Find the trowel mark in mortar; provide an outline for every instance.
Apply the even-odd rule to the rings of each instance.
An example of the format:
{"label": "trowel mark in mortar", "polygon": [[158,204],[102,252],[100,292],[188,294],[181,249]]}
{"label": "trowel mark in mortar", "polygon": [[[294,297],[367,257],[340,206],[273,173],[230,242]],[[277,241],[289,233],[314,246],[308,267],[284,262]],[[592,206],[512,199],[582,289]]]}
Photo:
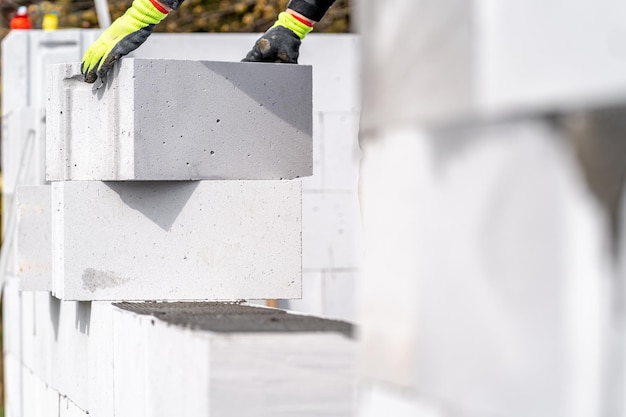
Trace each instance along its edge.
{"label": "trowel mark in mortar", "polygon": [[103,289],[115,287],[123,284],[128,281],[128,279],[120,276],[111,271],[101,271],[90,268],[84,270],[82,275],[83,287],[93,293],[98,289]]}

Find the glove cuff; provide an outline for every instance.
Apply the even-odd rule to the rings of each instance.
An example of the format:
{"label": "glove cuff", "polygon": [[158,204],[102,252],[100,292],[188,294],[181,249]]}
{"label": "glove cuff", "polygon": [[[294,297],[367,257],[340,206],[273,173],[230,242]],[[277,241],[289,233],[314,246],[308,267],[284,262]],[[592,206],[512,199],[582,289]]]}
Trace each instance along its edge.
{"label": "glove cuff", "polygon": [[285,12],[281,12],[278,17],[277,22],[271,27],[273,28],[277,26],[282,26],[294,32],[299,38],[301,40],[305,38],[305,36],[313,30],[312,26],[306,22],[289,13]]}
{"label": "glove cuff", "polygon": [[318,22],[322,19],[325,14],[335,1],[336,0],[290,0],[287,5],[287,9],[291,9],[312,20]]}
{"label": "glove cuff", "polygon": [[168,13],[160,4],[152,0],[133,0],[132,7],[127,11],[136,19],[147,25],[151,24],[155,25],[165,18]]}

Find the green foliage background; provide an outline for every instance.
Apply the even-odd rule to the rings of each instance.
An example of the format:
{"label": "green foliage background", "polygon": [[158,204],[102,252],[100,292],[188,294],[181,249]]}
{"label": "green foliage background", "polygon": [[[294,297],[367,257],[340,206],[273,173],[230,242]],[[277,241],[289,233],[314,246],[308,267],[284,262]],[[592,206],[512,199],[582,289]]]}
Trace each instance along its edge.
{"label": "green foliage background", "polygon": [[[274,21],[278,13],[284,9],[288,0],[185,0],[179,9],[173,12],[155,29],[159,32],[264,32]],[[98,28],[96,11],[92,0],[59,0],[49,1],[33,2],[29,4],[29,11],[35,27],[40,26],[43,14],[53,11],[59,13],[59,28]],[[315,32],[326,32],[341,33],[350,31],[350,0],[337,0],[322,21],[315,26]],[[113,20],[122,15],[131,4],[132,0],[109,0],[108,5]],[[13,8],[21,3],[15,2]]]}

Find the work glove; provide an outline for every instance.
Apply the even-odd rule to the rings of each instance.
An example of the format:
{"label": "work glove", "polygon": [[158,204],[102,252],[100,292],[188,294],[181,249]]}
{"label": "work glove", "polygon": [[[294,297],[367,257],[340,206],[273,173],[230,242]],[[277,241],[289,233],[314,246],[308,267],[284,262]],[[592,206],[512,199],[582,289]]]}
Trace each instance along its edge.
{"label": "work glove", "polygon": [[281,12],[275,24],[256,41],[253,47],[242,61],[245,62],[265,62],[288,63],[297,64],[301,40],[312,30],[311,26],[288,12]]}
{"label": "work glove", "polygon": [[153,31],[156,24],[166,17],[168,12],[159,4],[150,0],[134,0],[130,8],[119,18],[112,23],[87,50],[82,60],[81,69],[85,82],[92,83],[99,77],[104,80],[107,74],[118,60],[140,46]]}

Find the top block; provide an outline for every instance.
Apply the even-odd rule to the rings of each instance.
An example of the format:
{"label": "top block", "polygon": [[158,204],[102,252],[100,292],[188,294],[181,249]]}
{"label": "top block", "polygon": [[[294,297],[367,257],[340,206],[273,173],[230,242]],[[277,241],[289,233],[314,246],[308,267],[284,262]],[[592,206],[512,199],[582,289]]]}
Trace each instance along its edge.
{"label": "top block", "polygon": [[125,58],[117,64],[105,83],[101,85],[83,83],[79,63],[51,65],[47,67],[46,142],[46,180],[51,181],[78,180],[114,181],[137,180],[219,180],[290,179],[312,175],[312,67],[299,65]]}

